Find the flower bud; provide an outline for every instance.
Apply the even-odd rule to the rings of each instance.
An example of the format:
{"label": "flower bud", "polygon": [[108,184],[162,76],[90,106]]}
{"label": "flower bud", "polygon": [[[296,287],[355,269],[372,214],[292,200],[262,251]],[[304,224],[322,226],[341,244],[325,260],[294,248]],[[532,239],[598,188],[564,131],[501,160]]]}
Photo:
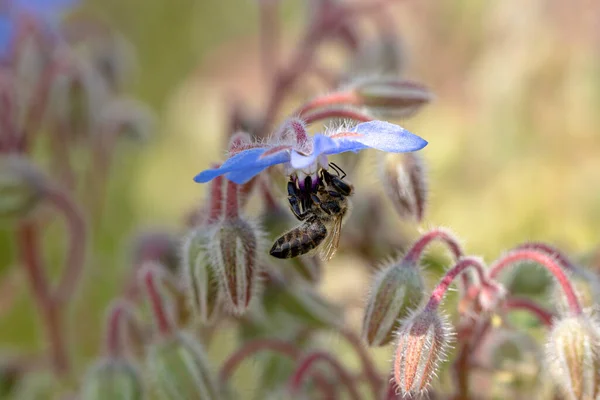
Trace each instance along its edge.
{"label": "flower bud", "polygon": [[600,394],[600,329],[597,322],[582,315],[559,319],[554,325],[549,335],[546,346],[546,357],[548,369],[554,380],[568,400],[594,400],[599,398]]}
{"label": "flower bud", "polygon": [[501,302],[505,299],[506,293],[506,289],[500,283],[492,281],[485,282],[481,282],[478,295],[478,303],[482,311],[490,313],[495,311],[498,307]]}
{"label": "flower bud", "polygon": [[399,326],[400,320],[405,318],[421,303],[424,293],[424,284],[422,275],[418,267],[399,261],[383,268],[375,275],[365,311],[362,335],[364,340],[371,346],[382,346],[388,344],[393,338],[393,333]]}
{"label": "flower bud", "polygon": [[219,398],[216,384],[204,350],[200,344],[184,332],[179,332],[173,336],[152,345],[149,349],[147,363],[148,373],[154,389],[159,393],[159,398],[166,400],[195,399],[210,400]]}
{"label": "flower bud", "polygon": [[354,84],[354,90],[359,99],[359,103],[365,106],[372,112],[385,117],[394,118],[405,118],[413,115],[423,106],[433,99],[433,94],[424,86],[415,82],[407,81],[392,77],[383,78],[377,77],[360,80]]}
{"label": "flower bud", "polygon": [[9,222],[27,217],[33,211],[43,198],[45,190],[45,179],[41,171],[36,168],[29,160],[21,156],[13,155],[0,155],[0,222]]}
{"label": "flower bud", "polygon": [[143,398],[142,382],[140,377],[134,367],[124,360],[116,359],[107,359],[99,362],[90,369],[83,383],[81,395],[81,400],[96,400],[113,399],[134,400]]}
{"label": "flower bud", "polygon": [[205,324],[209,324],[213,323],[218,315],[219,308],[222,298],[221,291],[218,284],[217,277],[217,268],[211,261],[207,247],[210,240],[215,235],[215,230],[214,226],[203,226],[191,231],[184,240],[182,256],[182,270],[187,291],[193,313]]}
{"label": "flower bud", "polygon": [[388,196],[399,214],[403,218],[410,218],[417,222],[421,222],[424,216],[428,195],[428,188],[423,160],[419,154],[414,153],[388,153],[382,159],[381,168],[382,180]]}
{"label": "flower bud", "polygon": [[242,314],[247,308],[254,293],[258,271],[258,251],[260,234],[257,226],[253,223],[239,217],[226,219],[217,226],[215,234],[209,243],[210,263],[215,266],[218,280],[224,294],[224,299],[226,307],[235,314]]}
{"label": "flower bud", "polygon": [[434,310],[425,309],[416,313],[403,321],[397,333],[397,340],[394,363],[394,379],[402,395],[415,394],[421,394],[427,389],[440,364],[444,359],[453,337],[452,329],[449,323]]}

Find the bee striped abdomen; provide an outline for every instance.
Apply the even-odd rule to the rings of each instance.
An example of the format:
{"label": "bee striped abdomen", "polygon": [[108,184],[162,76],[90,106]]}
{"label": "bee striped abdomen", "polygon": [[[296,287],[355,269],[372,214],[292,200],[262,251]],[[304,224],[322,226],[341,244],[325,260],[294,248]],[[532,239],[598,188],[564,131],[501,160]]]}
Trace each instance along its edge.
{"label": "bee striped abdomen", "polygon": [[269,253],[274,257],[283,259],[288,258],[292,258],[300,255],[305,254],[314,249],[325,239],[327,232],[325,225],[315,218],[311,218],[304,223],[286,233],[276,240]]}

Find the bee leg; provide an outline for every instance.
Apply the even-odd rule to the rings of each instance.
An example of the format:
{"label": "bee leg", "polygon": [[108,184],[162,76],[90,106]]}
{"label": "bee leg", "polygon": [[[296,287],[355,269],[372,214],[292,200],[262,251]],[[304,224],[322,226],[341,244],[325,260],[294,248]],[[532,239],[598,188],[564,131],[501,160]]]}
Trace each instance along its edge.
{"label": "bee leg", "polygon": [[322,202],[320,205],[321,209],[329,215],[341,213],[341,209],[337,203],[338,202],[331,201],[329,202]]}
{"label": "bee leg", "polygon": [[321,202],[321,201],[315,194],[311,194],[311,198],[313,202],[314,203],[316,204],[320,204]]}
{"label": "bee leg", "polygon": [[307,214],[304,210],[308,209],[304,205],[303,198],[299,190],[291,180],[288,184],[288,201],[290,205],[290,208],[297,219],[301,221],[305,219]]}
{"label": "bee leg", "polygon": [[341,194],[345,196],[349,196],[350,195],[352,191],[352,187],[341,179],[337,177],[333,176],[332,178],[331,176],[331,183]]}

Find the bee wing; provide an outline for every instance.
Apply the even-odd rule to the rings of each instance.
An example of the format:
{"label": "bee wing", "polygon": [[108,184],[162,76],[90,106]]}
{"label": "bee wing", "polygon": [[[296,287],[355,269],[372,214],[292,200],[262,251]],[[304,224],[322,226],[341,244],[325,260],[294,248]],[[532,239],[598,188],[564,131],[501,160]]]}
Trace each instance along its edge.
{"label": "bee wing", "polygon": [[328,233],[325,239],[319,248],[319,255],[322,261],[329,261],[337,251],[339,244],[341,233],[343,218],[342,214],[333,219],[327,228]]}

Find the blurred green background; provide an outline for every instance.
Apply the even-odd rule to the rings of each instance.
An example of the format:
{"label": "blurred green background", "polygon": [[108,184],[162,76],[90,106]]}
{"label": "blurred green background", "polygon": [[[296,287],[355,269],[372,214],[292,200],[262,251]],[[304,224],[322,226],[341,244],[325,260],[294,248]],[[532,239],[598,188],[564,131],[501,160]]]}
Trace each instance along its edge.
{"label": "blurred green background", "polygon": [[[597,251],[600,235],[600,3],[588,1],[530,0],[479,1],[475,0],[404,0],[390,7],[407,58],[404,76],[426,84],[437,98],[412,119],[398,122],[430,142],[422,152],[429,170],[430,200],[424,228],[440,225],[450,227],[463,239],[468,253],[481,254],[490,262],[503,250],[525,240],[547,241],[577,255]],[[130,264],[130,236],[146,227],[165,226],[175,232],[181,232],[185,215],[203,200],[205,186],[194,184],[191,177],[224,155],[223,135],[233,99],[241,99],[249,111],[261,110],[269,86],[261,76],[259,61],[258,14],[255,0],[97,0],[84,2],[76,13],[88,13],[107,22],[131,41],[136,52],[137,74],[130,86],[133,95],[150,104],[157,116],[156,132],[144,147],[125,150],[113,167],[105,217],[95,234],[85,280],[75,307],[72,340],[84,351],[76,356],[83,365],[98,349],[104,308],[120,290]],[[28,352],[40,347],[35,312],[23,280],[11,265],[14,253],[8,231],[3,232],[2,274],[14,280],[17,296],[0,309],[0,343]],[[370,275],[363,270],[348,267],[353,262],[340,254],[326,270],[324,285],[331,297],[346,301],[352,293],[366,293]],[[306,13],[304,1],[282,0],[283,56],[292,51]],[[375,190],[377,176],[371,154],[361,164],[358,190]],[[316,93],[306,86],[285,107],[290,111]],[[349,319],[358,325],[363,298],[358,298]],[[50,257],[60,266],[61,252],[48,245]],[[358,28],[373,36],[373,26],[361,23]],[[340,55],[331,49],[333,64]],[[328,58],[327,48],[320,56]]]}

